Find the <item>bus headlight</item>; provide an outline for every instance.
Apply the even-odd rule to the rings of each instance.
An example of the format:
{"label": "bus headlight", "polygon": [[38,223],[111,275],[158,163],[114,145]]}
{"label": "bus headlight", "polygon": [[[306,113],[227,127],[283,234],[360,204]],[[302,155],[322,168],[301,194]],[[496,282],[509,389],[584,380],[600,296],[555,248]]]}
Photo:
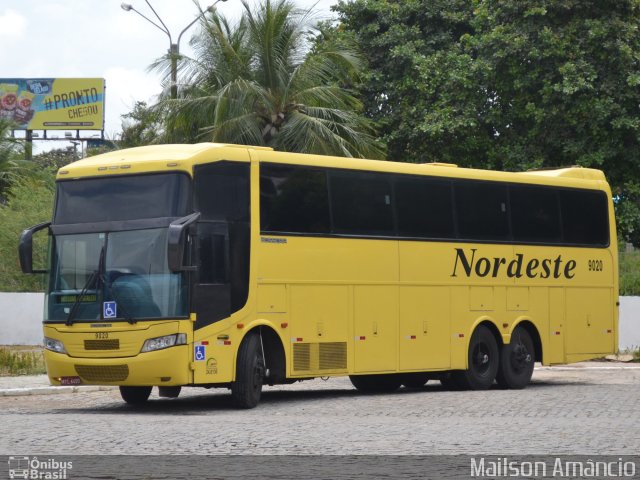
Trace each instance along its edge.
{"label": "bus headlight", "polygon": [[164,349],[177,345],[186,345],[186,333],[181,333],[179,334],[167,335],[165,336],[148,339],[145,341],[141,350],[141,353]]}
{"label": "bus headlight", "polygon": [[59,353],[67,353],[65,348],[62,342],[58,340],[47,337],[44,337],[43,341],[44,347],[45,349],[53,351]]}

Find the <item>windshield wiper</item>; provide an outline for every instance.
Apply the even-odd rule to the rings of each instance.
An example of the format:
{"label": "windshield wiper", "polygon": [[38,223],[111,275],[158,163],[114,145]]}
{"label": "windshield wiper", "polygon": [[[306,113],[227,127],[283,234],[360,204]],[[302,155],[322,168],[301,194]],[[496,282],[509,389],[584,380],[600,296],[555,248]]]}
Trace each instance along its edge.
{"label": "windshield wiper", "polygon": [[88,289],[94,282],[98,277],[98,270],[94,270],[89,277],[83,288],[78,296],[75,301],[71,309],[67,319],[65,323],[67,326],[71,326],[79,306],[86,294]]}
{"label": "windshield wiper", "polygon": [[71,309],[65,324],[68,326],[72,325],[76,314],[79,307],[88,290],[95,281],[96,283],[96,292],[99,286],[99,281],[102,277],[101,272],[104,262],[104,244],[100,251],[97,269],[92,272],[75,301]]}

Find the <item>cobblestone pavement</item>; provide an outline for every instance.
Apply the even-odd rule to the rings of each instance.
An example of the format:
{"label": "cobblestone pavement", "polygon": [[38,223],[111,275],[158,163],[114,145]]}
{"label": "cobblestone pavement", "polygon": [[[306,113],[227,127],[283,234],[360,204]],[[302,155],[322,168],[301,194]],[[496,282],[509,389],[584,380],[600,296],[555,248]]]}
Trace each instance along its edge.
{"label": "cobblestone pavement", "polygon": [[604,366],[596,368],[540,368],[536,370],[532,384],[523,391],[452,392],[443,390],[438,382],[431,381],[421,390],[401,390],[393,394],[365,395],[356,392],[346,378],[310,381],[282,387],[267,387],[258,409],[238,411],[232,407],[228,390],[184,389],[179,399],[160,399],[156,395],[142,408],[132,408],[122,403],[117,390],[48,395],[0,397],[0,455],[118,454],[447,454],[452,453],[504,455],[511,454],[637,454],[640,450],[640,368],[622,369]]}

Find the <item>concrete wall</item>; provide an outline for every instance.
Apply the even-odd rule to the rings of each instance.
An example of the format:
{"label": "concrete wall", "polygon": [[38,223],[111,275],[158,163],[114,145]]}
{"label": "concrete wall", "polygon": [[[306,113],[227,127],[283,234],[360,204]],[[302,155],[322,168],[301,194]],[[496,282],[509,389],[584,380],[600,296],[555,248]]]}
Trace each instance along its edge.
{"label": "concrete wall", "polygon": [[628,349],[636,349],[640,348],[640,297],[620,297],[619,330],[619,347],[621,351]]}
{"label": "concrete wall", "polygon": [[[43,335],[41,322],[44,302],[44,295],[40,293],[0,293],[0,345],[36,345],[41,344]],[[620,297],[619,349],[622,350],[640,347],[640,297]]]}
{"label": "concrete wall", "polygon": [[44,299],[44,293],[0,293],[0,345],[38,345],[42,344],[43,335],[42,330],[42,323]]}

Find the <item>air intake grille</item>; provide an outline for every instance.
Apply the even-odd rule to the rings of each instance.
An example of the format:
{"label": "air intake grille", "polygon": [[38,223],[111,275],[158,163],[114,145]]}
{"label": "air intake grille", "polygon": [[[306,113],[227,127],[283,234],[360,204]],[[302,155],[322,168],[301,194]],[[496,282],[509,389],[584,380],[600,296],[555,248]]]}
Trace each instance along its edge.
{"label": "air intake grille", "polygon": [[319,370],[331,370],[346,369],[347,365],[346,342],[333,342],[329,343],[319,343]]}
{"label": "air intake grille", "polygon": [[321,343],[297,343],[293,345],[293,371],[306,372],[315,371],[320,373],[324,371],[332,371],[345,370],[347,367],[347,349],[346,342],[325,342]]}
{"label": "air intake grille", "polygon": [[124,364],[125,365],[102,366],[84,365],[75,365],[75,369],[78,375],[87,381],[94,382],[114,382],[126,380],[129,374],[128,365]]}
{"label": "air intake grille", "polygon": [[119,339],[107,339],[105,340],[84,340],[84,346],[85,350],[119,350],[120,346]]}
{"label": "air intake grille", "polygon": [[294,371],[308,371],[311,369],[310,364],[310,344],[306,343],[297,343],[293,345],[293,361],[294,365],[293,367]]}

